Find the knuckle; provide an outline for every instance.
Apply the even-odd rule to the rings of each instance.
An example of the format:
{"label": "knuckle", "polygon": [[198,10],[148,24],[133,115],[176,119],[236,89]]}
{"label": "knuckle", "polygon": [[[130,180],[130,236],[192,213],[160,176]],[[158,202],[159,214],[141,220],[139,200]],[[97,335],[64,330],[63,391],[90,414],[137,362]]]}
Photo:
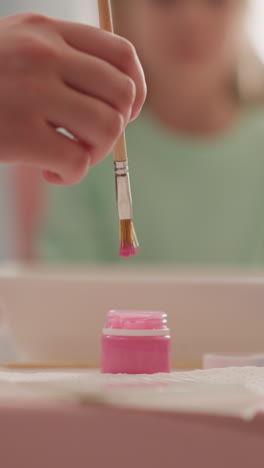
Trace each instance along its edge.
{"label": "knuckle", "polygon": [[32,13],[26,13],[18,16],[20,25],[25,26],[20,28],[20,32],[17,38],[16,47],[17,56],[24,61],[32,63],[32,61],[37,62],[58,59],[59,55],[59,49],[56,45],[56,41],[51,41],[51,35],[54,40],[54,35],[45,33],[43,28],[40,32],[40,28],[37,29],[33,26],[51,26],[54,20],[43,15]]}
{"label": "knuckle", "polygon": [[135,62],[136,54],[135,48],[128,40],[120,38],[120,59],[122,63],[123,63],[128,67],[132,66]]}
{"label": "knuckle", "polygon": [[49,17],[41,14],[35,13],[33,13],[29,12],[31,13],[26,13],[22,15],[21,14],[22,20],[22,22],[30,25],[51,25],[53,22],[52,18]]}
{"label": "knuckle", "polygon": [[56,62],[59,60],[59,53],[54,46],[39,38],[32,37],[28,36],[24,36],[20,41],[18,48],[18,52],[21,57],[27,62],[31,63]]}
{"label": "knuckle", "polygon": [[60,59],[60,55],[58,50],[53,46],[52,45],[43,43],[40,41],[41,42],[37,42],[34,46],[33,56],[39,58],[40,61],[47,61],[50,63],[57,63]]}

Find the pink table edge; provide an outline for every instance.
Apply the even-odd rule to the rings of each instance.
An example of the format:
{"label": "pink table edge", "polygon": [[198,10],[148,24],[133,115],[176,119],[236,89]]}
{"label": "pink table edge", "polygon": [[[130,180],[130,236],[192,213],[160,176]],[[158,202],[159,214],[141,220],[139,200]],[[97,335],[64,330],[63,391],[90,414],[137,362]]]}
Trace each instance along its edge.
{"label": "pink table edge", "polygon": [[240,419],[189,414],[136,411],[99,406],[53,403],[0,404],[0,443],[1,467],[8,468],[177,468],[264,468],[264,412],[248,423]]}

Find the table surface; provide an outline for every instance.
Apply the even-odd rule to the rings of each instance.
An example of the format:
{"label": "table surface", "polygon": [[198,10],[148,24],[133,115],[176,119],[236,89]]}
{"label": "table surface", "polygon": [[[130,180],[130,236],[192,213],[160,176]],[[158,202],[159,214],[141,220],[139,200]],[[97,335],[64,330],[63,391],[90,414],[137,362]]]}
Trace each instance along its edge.
{"label": "table surface", "polygon": [[[94,468],[173,468],[177,467],[182,468],[264,468],[264,413],[259,412],[254,419],[246,421],[238,417],[212,416],[199,414],[186,414],[175,411],[162,410],[156,411],[115,407],[94,401],[70,400],[64,402],[44,397],[33,400],[16,399],[0,399],[0,440],[1,468],[86,468],[90,466]],[[264,369],[220,369],[221,378],[235,375],[236,381],[239,377],[244,381],[259,383],[259,388],[263,388]],[[210,380],[220,372],[216,371],[206,372],[177,373],[173,375],[164,375],[165,380],[196,380],[197,376],[211,376]],[[16,379],[17,372],[10,371],[7,374]],[[115,375],[110,380],[115,382]],[[127,376],[124,382],[131,379]]]}
{"label": "table surface", "polygon": [[263,468],[264,464],[263,438],[264,434],[264,414],[259,414],[252,421],[248,422],[235,418],[220,417],[173,413],[161,413],[119,409],[87,404],[85,405],[71,403],[63,404],[44,401],[36,403],[16,403],[0,405],[0,442],[1,464],[4,468],[84,468],[88,466],[95,468],[111,467],[116,468],[133,468],[137,467],[152,468],[195,468]]}

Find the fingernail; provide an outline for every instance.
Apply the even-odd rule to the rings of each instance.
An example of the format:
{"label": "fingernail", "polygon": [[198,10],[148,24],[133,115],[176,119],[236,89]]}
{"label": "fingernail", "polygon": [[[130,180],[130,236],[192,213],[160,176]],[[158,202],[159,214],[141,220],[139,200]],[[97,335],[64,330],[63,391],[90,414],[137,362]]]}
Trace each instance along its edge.
{"label": "fingernail", "polygon": [[131,122],[137,119],[143,110],[144,106],[144,104],[141,108],[136,111],[137,110],[133,109],[132,110],[130,118],[130,122]]}
{"label": "fingernail", "polygon": [[90,168],[92,164],[92,160],[91,156],[88,156],[87,160],[86,171],[86,176],[88,175]]}
{"label": "fingernail", "polygon": [[42,172],[44,177],[49,183],[54,184],[61,185],[63,182],[62,177],[58,174],[48,170],[43,170],[43,172]]}
{"label": "fingernail", "polygon": [[132,110],[131,115],[129,121],[131,122],[137,119],[140,114],[142,109],[139,110],[141,111],[134,112],[136,111]]}
{"label": "fingernail", "polygon": [[140,114],[143,109],[146,102],[147,94],[147,88],[146,83],[145,81],[144,97],[144,101],[141,108],[136,111],[135,108],[136,107],[133,107],[130,118],[130,121],[134,121]]}

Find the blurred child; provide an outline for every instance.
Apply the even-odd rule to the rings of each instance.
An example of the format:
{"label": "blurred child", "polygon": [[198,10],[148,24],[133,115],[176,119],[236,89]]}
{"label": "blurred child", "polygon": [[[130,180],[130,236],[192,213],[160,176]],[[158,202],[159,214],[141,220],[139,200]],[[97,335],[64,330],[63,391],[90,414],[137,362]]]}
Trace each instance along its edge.
{"label": "blurred child", "polygon": [[[136,230],[141,244],[141,253],[132,262],[187,265],[264,265],[264,220],[263,211],[264,189],[264,111],[259,93],[264,94],[264,78],[262,91],[262,69],[252,50],[247,57],[245,26],[248,6],[244,0],[132,0],[115,0],[120,34],[125,35],[135,44],[145,71],[149,90],[146,108],[142,116],[129,126],[127,133]],[[90,179],[71,189],[55,189],[52,194],[49,211],[41,233],[41,251],[45,258],[54,261],[118,262],[118,236],[112,163],[109,159],[93,169]],[[250,67],[244,66],[244,58]]]}

